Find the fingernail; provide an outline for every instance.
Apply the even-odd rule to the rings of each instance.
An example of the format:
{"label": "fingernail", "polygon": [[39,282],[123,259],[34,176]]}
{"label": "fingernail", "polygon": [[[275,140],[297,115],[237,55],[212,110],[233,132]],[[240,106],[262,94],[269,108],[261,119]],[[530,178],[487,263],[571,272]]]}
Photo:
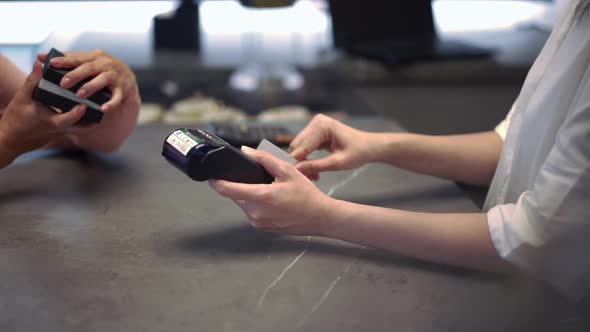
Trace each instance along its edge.
{"label": "fingernail", "polygon": [[102,111],[107,111],[111,108],[107,105],[103,105],[101,108]]}
{"label": "fingernail", "polygon": [[60,61],[60,59],[58,58],[52,58],[51,60],[50,58],[50,63],[56,65],[54,64],[58,64]]}
{"label": "fingernail", "polygon": [[81,89],[77,91],[77,95],[82,98],[84,98],[86,96],[87,92],[87,90],[85,89]]}
{"label": "fingernail", "polygon": [[61,84],[62,86],[66,86],[69,83],[70,79],[69,77],[64,77],[62,80]]}
{"label": "fingernail", "polygon": [[255,150],[247,146],[243,145],[242,147],[241,145],[241,149],[243,152],[250,153],[255,151]]}

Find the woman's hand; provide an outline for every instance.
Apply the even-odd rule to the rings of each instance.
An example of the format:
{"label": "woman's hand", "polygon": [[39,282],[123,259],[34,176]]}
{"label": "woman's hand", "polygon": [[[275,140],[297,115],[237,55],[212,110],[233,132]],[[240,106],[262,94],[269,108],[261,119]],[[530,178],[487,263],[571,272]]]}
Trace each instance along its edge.
{"label": "woman's hand", "polygon": [[[102,50],[89,51],[65,52],[65,56],[51,59],[50,64],[56,68],[71,69],[70,73],[66,74],[60,83],[63,88],[70,88],[86,78],[93,77],[90,81],[81,86],[77,93],[78,97],[85,98],[104,88],[110,89],[112,95],[111,100],[102,105],[101,109],[105,114],[100,124],[91,128],[82,128],[68,137],[76,147],[87,149],[108,152],[116,150],[128,136],[135,126],[140,105],[140,99],[135,76],[131,70],[126,64]],[[38,59],[43,62],[47,54],[38,54]]]}
{"label": "woman's hand", "polygon": [[275,181],[270,184],[247,184],[231,182],[220,180],[210,180],[210,186],[221,195],[235,201],[248,217],[252,225],[258,229],[266,231],[297,235],[321,235],[323,223],[329,218],[332,211],[331,207],[333,199],[323,193],[310,181],[293,166],[267,153],[243,147],[242,151],[263,166],[269,173],[275,177]]}
{"label": "woman's hand", "polygon": [[[315,180],[319,179],[319,173],[323,171],[351,169],[362,165],[375,159],[376,158],[374,148],[377,134],[359,131],[325,115],[320,114],[315,116],[307,126],[295,137],[290,145],[291,155],[300,162],[296,165],[297,169],[308,177]],[[306,160],[306,157],[312,152],[319,149],[326,149],[332,153],[324,158],[313,160]]]}
{"label": "woman's hand", "polygon": [[37,60],[32,71],[23,85],[6,108],[0,120],[0,141],[1,167],[5,166],[21,154],[41,147],[53,140],[61,137],[74,129],[74,124],[81,119],[85,111],[85,106],[77,106],[69,112],[59,114],[32,99],[33,92],[42,76],[42,66]]}

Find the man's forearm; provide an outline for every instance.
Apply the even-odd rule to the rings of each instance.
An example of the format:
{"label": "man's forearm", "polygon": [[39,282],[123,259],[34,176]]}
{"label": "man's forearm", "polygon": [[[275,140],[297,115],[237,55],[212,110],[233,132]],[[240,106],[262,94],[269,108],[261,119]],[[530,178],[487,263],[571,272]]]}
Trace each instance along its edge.
{"label": "man's forearm", "polygon": [[459,135],[434,136],[404,133],[382,134],[380,147],[375,161],[387,163],[402,168],[417,172],[473,184],[486,185],[490,183],[498,163],[501,152],[503,142],[494,131],[480,133]]}
{"label": "man's forearm", "polygon": [[11,164],[17,156],[13,151],[7,148],[0,132],[0,169],[1,169]]}
{"label": "man's forearm", "polygon": [[452,214],[432,213],[420,213],[363,205],[343,201],[335,200],[320,228],[319,235],[340,239],[346,241],[389,250],[412,257],[438,263],[489,271],[503,271],[511,269],[511,265],[499,257],[492,243],[487,224],[486,214],[480,213],[456,213]]}
{"label": "man's forearm", "polygon": [[0,114],[4,109],[10,102],[15,95],[19,88],[21,87],[25,80],[26,76],[20,69],[4,56],[0,52]]}
{"label": "man's forearm", "polygon": [[42,148],[51,149],[70,149],[77,148],[73,141],[71,137],[66,134],[63,134],[53,139],[46,145]]}

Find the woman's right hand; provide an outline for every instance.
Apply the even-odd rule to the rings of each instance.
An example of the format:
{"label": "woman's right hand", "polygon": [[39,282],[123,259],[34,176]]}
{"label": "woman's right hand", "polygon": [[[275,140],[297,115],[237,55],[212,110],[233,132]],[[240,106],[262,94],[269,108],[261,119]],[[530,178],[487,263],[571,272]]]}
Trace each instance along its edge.
{"label": "woman's right hand", "polygon": [[[296,165],[297,169],[309,178],[315,180],[319,179],[319,173],[325,171],[350,169],[358,167],[375,159],[374,143],[376,142],[376,134],[362,131],[355,129],[325,115],[319,113],[311,121],[293,140],[290,145],[291,155],[299,161]],[[326,149],[331,152],[328,156],[313,160],[306,160],[307,156],[314,151],[320,149]]]}

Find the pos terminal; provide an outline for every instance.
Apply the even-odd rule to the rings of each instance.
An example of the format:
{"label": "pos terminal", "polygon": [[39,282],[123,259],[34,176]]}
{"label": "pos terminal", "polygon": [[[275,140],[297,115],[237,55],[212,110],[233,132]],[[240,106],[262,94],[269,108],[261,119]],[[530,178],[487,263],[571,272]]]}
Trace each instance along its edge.
{"label": "pos terminal", "polygon": [[162,156],[173,165],[192,179],[198,181],[205,181],[209,179],[221,179],[234,182],[249,183],[271,183],[275,180],[263,167],[236,148],[214,135],[205,130],[180,128],[176,130],[167,137],[163,144]]}

